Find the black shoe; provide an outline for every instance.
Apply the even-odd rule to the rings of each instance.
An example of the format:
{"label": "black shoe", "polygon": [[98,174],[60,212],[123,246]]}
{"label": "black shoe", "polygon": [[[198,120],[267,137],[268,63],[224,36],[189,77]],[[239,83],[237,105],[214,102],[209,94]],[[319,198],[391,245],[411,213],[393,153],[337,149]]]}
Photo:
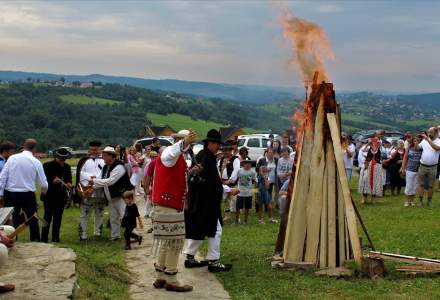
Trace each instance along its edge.
{"label": "black shoe", "polygon": [[139,236],[137,239],[139,245],[141,245],[143,238],[142,236]]}
{"label": "black shoe", "polygon": [[195,257],[191,255],[187,255],[186,259],[184,263],[185,268],[196,268],[203,267],[208,265],[208,262],[206,261],[199,261],[194,258]]}
{"label": "black shoe", "polygon": [[209,262],[208,269],[208,271],[213,273],[222,272],[227,272],[231,270],[232,266],[231,264],[224,264],[220,263],[217,259],[217,261],[213,261]]}

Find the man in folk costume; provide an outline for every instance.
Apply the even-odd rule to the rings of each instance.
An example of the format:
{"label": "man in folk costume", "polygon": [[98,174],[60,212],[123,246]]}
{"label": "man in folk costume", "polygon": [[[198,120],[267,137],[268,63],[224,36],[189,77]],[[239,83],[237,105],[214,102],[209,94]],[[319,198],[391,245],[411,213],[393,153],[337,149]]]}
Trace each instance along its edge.
{"label": "man in folk costume", "polygon": [[[223,264],[219,262],[220,254],[220,246],[223,222],[221,212],[221,205],[223,193],[223,187],[217,166],[216,156],[221,144],[221,135],[217,130],[213,129],[208,132],[207,138],[204,141],[204,149],[197,154],[198,170],[198,179],[194,176],[190,176],[189,195],[189,201],[185,211],[185,216],[187,247],[184,252],[186,255],[185,267],[189,268],[200,267],[208,265],[208,270],[211,272],[229,271],[232,266]],[[208,253],[205,261],[200,262],[195,259],[196,254],[205,237],[208,237]]]}
{"label": "man in folk costume", "polygon": [[[221,148],[223,155],[218,164],[218,168],[220,171],[220,176],[223,183],[231,188],[236,187],[238,177],[237,177],[240,166],[240,157],[233,155],[233,147],[231,142],[226,142],[228,143],[223,144]],[[229,195],[225,200],[225,213],[231,213],[234,215],[236,211],[236,196]],[[230,217],[226,216],[224,220],[226,220]]]}
{"label": "man in folk costume", "polygon": [[182,283],[177,278],[178,271],[177,266],[180,254],[183,248],[185,237],[185,223],[183,210],[187,192],[187,185],[186,181],[188,168],[183,154],[197,138],[197,134],[190,129],[187,133],[181,134],[183,139],[166,148],[159,157],[156,162],[153,184],[152,199],[154,204],[153,223],[153,233],[154,237],[153,248],[153,253],[157,255],[157,260],[155,264],[155,268],[157,277],[153,284],[155,288],[165,288],[169,291],[182,292],[192,291],[193,287]]}
{"label": "man in folk costume", "polygon": [[130,180],[123,162],[117,159],[117,153],[113,147],[106,146],[102,152],[103,159],[105,163],[100,178],[92,178],[89,183],[93,186],[93,189],[104,189],[104,193],[105,197],[108,202],[111,232],[111,236],[110,240],[120,240],[121,221],[125,210],[125,203],[121,196],[126,190],[131,190],[135,187],[130,182]]}
{"label": "man in folk costume", "polygon": [[91,179],[100,177],[105,163],[101,156],[101,149],[102,143],[98,141],[92,141],[89,145],[89,157],[80,160],[77,167],[77,187],[83,190],[89,189],[90,193],[82,199],[80,206],[80,224],[79,228],[80,240],[87,240],[87,230],[88,222],[93,209],[95,213],[94,218],[94,223],[95,227],[94,232],[94,236],[101,236],[102,234],[104,209],[106,205],[106,201],[102,189],[93,190],[88,186]]}
{"label": "man in folk costume", "polygon": [[71,157],[71,153],[64,148],[60,148],[55,153],[55,159],[49,162],[44,163],[43,166],[48,182],[48,190],[46,194],[41,197],[41,199],[44,203],[44,219],[48,224],[42,228],[41,237],[41,242],[48,242],[48,238],[50,225],[52,222],[52,242],[60,242],[60,230],[64,208],[67,202],[68,190],[72,189],[72,177],[70,165],[65,162],[67,159]]}

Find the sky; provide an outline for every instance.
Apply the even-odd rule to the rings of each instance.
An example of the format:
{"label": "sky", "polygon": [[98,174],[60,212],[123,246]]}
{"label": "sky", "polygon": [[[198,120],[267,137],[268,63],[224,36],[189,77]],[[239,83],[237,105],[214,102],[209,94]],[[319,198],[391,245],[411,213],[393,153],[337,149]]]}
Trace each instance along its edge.
{"label": "sky", "polygon": [[[280,13],[279,6],[270,1],[249,0],[245,1],[72,1],[26,1],[0,1],[0,70],[10,70],[55,73],[60,74],[92,74],[119,75],[158,79],[171,78],[175,79],[230,83],[282,86],[302,86],[302,79],[296,69],[288,63],[292,55],[291,45],[284,39],[279,21]],[[432,92],[440,90],[440,1],[371,1],[310,1],[283,2],[295,15],[316,23],[324,28],[332,45],[335,60],[327,64],[329,76],[338,90],[381,90],[405,92]]]}

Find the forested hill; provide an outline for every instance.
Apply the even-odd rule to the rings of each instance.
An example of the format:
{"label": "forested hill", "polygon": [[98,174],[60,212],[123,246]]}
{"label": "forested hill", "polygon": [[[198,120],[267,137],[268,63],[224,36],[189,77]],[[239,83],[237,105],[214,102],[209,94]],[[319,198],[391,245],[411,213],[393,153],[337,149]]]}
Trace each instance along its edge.
{"label": "forested hill", "polygon": [[[34,137],[40,141],[41,150],[45,151],[61,146],[70,146],[74,148],[82,148],[86,146],[89,140],[98,138],[107,143],[116,143],[131,144],[147,121],[146,117],[147,113],[154,113],[163,115],[174,113],[190,116],[194,119],[208,120],[221,124],[265,130],[271,129],[281,132],[289,126],[288,117],[280,117],[277,112],[268,110],[263,106],[216,99],[197,99],[172,93],[159,92],[135,87],[112,84],[97,85],[88,88],[56,86],[36,83],[12,83],[0,85],[0,140],[10,140],[20,144],[25,138]],[[295,105],[292,101],[288,110],[293,111]]]}

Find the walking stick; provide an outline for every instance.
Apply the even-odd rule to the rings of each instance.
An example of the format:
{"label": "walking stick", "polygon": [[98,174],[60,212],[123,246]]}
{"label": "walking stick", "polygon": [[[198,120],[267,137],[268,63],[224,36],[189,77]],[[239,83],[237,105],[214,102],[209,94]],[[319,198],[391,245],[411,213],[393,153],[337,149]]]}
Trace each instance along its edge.
{"label": "walking stick", "polygon": [[351,196],[351,200],[357,217],[367,238],[370,246],[371,247],[374,252],[375,250],[375,248],[371,239],[369,235],[366,227],[362,219],[358,210],[352,197]]}

